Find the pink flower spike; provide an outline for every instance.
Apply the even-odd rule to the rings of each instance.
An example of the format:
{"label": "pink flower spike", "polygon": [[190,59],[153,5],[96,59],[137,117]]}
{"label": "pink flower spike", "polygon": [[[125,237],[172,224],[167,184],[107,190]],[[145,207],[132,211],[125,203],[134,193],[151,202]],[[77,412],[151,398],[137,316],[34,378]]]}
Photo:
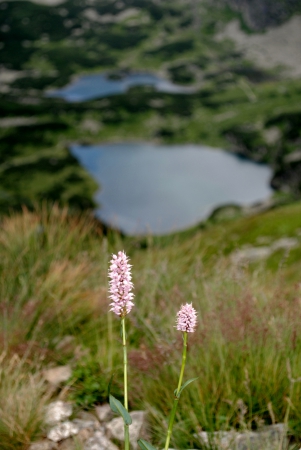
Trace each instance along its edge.
{"label": "pink flower spike", "polygon": [[176,325],[177,330],[184,332],[194,332],[197,322],[197,314],[196,310],[192,307],[192,303],[190,304],[186,303],[185,305],[182,305],[180,310],[177,314]]}
{"label": "pink flower spike", "polygon": [[113,311],[117,316],[123,317],[129,313],[134,305],[132,301],[134,296],[131,292],[133,285],[131,281],[131,266],[128,262],[128,258],[123,251],[119,251],[117,255],[113,255],[110,262],[109,277],[111,279],[109,283],[110,287],[109,290],[110,294],[109,298],[113,301],[110,304],[111,308],[110,311]]}

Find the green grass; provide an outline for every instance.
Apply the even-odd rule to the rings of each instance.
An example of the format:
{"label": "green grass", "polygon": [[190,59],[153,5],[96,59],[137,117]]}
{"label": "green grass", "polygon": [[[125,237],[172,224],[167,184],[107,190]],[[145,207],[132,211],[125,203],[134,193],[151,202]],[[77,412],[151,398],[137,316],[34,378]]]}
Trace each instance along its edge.
{"label": "green grass", "polygon": [[[185,379],[198,376],[199,380],[183,392],[177,414],[172,445],[176,448],[200,448],[200,442],[194,436],[198,429],[216,430],[242,427],[238,405],[243,401],[247,408],[243,425],[254,429],[262,419],[267,424],[284,420],[288,405],[288,395],[292,404],[289,417],[290,434],[297,441],[301,436],[300,403],[301,385],[296,383],[291,394],[287,366],[289,360],[294,379],[301,375],[300,289],[301,223],[301,204],[296,203],[257,216],[216,224],[161,238],[123,238],[114,232],[105,235],[89,215],[78,216],[57,207],[44,207],[35,212],[24,212],[3,219],[0,234],[0,279],[1,315],[2,377],[13,365],[14,371],[2,385],[2,398],[6,399],[0,410],[0,428],[1,442],[11,442],[11,448],[26,449],[29,442],[44,434],[40,410],[50,395],[46,384],[32,383],[34,402],[27,411],[23,393],[34,378],[41,379],[41,371],[48,366],[70,363],[74,371],[73,377],[61,393],[64,398],[72,398],[78,405],[87,408],[105,400],[105,386],[114,371],[115,375],[111,391],[120,397],[122,386],[122,350],[120,340],[119,320],[108,313],[107,270],[111,253],[123,248],[131,258],[135,291],[135,307],[127,319],[129,354],[130,409],[143,408],[149,411],[153,443],[162,448],[174,389],[177,383],[181,354],[181,335],[174,328],[176,313],[182,303],[192,301],[199,314],[199,324],[196,332],[189,337],[189,349]],[[267,260],[250,266],[237,267],[231,261],[230,253],[243,245],[260,246],[260,238],[269,238],[271,242],[284,236],[299,238],[300,245],[290,252],[278,251]],[[7,422],[6,409],[16,407],[23,400],[22,418],[19,410],[11,413],[14,420]],[[58,345],[67,336],[72,336],[67,347]]]}

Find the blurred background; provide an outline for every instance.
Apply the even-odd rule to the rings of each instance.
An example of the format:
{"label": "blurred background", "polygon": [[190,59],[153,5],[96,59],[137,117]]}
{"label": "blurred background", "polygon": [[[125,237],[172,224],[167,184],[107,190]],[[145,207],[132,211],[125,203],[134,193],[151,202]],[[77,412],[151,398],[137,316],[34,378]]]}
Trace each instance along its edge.
{"label": "blurred background", "polygon": [[[25,206],[30,208],[44,200],[66,204],[75,209],[98,208],[96,213],[101,220],[130,234],[149,231],[161,233],[184,228],[201,220],[222,204],[248,205],[272,197],[274,202],[299,198],[301,190],[301,51],[301,0],[220,0],[216,2],[208,0],[83,0],[64,1],[60,0],[9,1],[0,0],[0,214]],[[228,163],[216,155],[209,162],[204,155],[203,147],[226,149],[241,158]],[[246,193],[243,197],[235,196],[232,190]],[[246,162],[266,163],[266,168]],[[169,204],[170,216],[163,212]],[[178,215],[188,218],[181,221]],[[250,181],[243,185],[245,177]]]}

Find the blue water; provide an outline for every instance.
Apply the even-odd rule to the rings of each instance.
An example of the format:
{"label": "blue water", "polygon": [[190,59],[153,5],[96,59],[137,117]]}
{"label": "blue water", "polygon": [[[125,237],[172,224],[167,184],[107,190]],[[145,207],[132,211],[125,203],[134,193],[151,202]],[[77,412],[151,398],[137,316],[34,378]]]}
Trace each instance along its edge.
{"label": "blue water", "polygon": [[62,98],[69,102],[79,102],[126,93],[131,87],[140,86],[152,86],[156,91],[166,93],[172,93],[189,94],[195,92],[194,88],[177,85],[156,75],[147,73],[134,73],[123,76],[119,79],[111,79],[105,74],[98,74],[81,76],[65,87],[60,89],[48,91],[46,95],[49,97],[57,97]]}
{"label": "blue water", "polygon": [[272,173],[269,167],[243,159],[222,150],[195,145],[173,145],[127,144],[107,144],[90,146],[72,145],[71,152],[96,180],[100,187],[95,197],[99,207],[95,214],[105,223],[116,227],[129,235],[152,233],[153,234],[163,234],[187,228],[206,218],[215,207],[222,204],[233,203],[247,205],[267,198],[272,192],[269,183]]}

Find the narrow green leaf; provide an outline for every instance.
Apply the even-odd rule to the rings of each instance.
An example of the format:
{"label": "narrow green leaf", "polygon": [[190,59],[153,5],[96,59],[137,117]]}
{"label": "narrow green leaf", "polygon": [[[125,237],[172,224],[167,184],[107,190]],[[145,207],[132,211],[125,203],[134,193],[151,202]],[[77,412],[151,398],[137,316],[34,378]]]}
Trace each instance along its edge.
{"label": "narrow green leaf", "polygon": [[179,397],[183,390],[191,383],[199,378],[200,377],[195,377],[197,378],[193,378],[186,381],[182,386],[178,394],[178,398]]}
{"label": "narrow green leaf", "polygon": [[142,439],[137,440],[138,444],[142,450],[156,450],[156,448],[151,445],[151,444],[146,441]]}
{"label": "narrow green leaf", "polygon": [[121,402],[111,395],[109,397],[110,406],[113,412],[120,415],[123,419],[125,424],[128,425],[129,425],[133,422],[132,421],[131,417],[128,412],[121,403]]}

